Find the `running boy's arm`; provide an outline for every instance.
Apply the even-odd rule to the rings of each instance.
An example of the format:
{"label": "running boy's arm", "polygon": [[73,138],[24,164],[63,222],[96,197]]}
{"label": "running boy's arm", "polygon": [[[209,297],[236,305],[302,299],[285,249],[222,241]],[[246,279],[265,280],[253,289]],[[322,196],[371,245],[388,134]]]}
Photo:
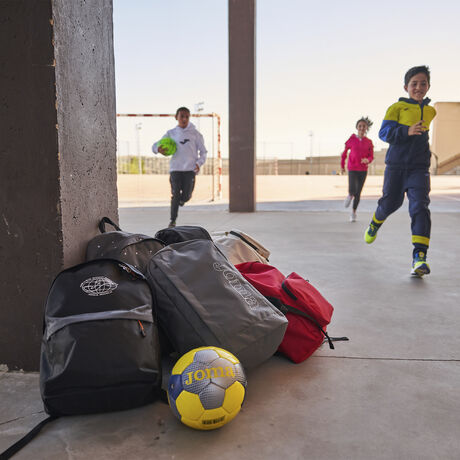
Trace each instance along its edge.
{"label": "running boy's arm", "polygon": [[200,169],[205,162],[207,157],[207,151],[204,145],[204,141],[203,137],[200,132],[199,134],[198,132],[197,145],[197,150],[199,154],[199,158],[197,159],[196,164]]}
{"label": "running boy's arm", "polygon": [[379,137],[381,140],[390,144],[397,144],[405,142],[408,140],[409,132],[409,126],[400,124],[399,121],[399,114],[401,106],[397,103],[389,107],[387,111],[379,132]]}

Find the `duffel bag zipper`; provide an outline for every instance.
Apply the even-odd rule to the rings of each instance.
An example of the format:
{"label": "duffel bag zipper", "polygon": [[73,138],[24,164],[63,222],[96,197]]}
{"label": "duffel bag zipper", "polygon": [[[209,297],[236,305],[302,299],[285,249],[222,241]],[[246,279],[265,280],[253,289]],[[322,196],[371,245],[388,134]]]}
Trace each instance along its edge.
{"label": "duffel bag zipper", "polygon": [[132,279],[137,279],[146,280],[146,278],[138,269],[131,265],[123,262],[119,262],[119,267],[126,272],[131,275]]}
{"label": "duffel bag zipper", "polygon": [[[301,316],[311,321],[320,331],[323,334],[329,345],[330,349],[334,349],[335,348],[329,335],[323,328],[317,319],[303,311],[298,308],[294,307],[290,305],[284,304],[280,301],[281,307],[281,311],[285,314],[289,312],[296,315]],[[286,285],[286,279],[282,283],[281,287],[292,299],[297,300],[297,296],[291,291],[289,289]]]}
{"label": "duffel bag zipper", "polygon": [[312,323],[314,324],[323,335],[327,341],[329,345],[330,349],[334,349],[333,341],[328,334],[314,317],[297,308],[287,304],[285,304],[279,299],[275,297],[271,297],[267,296],[266,298],[274,305],[285,315],[289,313],[308,319]]}
{"label": "duffel bag zipper", "polygon": [[[284,304],[279,300],[275,298],[271,298],[280,303],[281,307],[275,304],[280,310],[284,315],[288,312],[302,316],[308,319],[317,326],[319,330],[323,333],[324,337],[323,343],[327,341],[331,349],[334,349],[333,341],[349,341],[349,337],[330,337],[326,331],[322,327],[318,321],[313,317],[309,315],[301,310],[291,306]],[[298,300],[296,296],[290,291],[285,282],[289,278],[285,278],[282,283],[281,287],[293,300]],[[309,280],[304,280],[307,281],[309,284]],[[274,302],[269,299],[272,303]]]}

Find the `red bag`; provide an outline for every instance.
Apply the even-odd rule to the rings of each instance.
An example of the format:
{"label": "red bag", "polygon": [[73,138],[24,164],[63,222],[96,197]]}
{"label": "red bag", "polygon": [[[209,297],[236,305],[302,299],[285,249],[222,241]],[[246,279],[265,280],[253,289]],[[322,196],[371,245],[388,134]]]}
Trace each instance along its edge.
{"label": "red bag", "polygon": [[[284,338],[277,350],[296,363],[300,363],[309,357],[323,342],[324,336],[328,340],[330,348],[335,348],[326,331],[326,326],[330,323],[333,311],[333,307],[311,284],[296,273],[291,273],[287,278],[275,267],[257,262],[249,262],[236,265],[243,277],[285,314],[289,322]],[[339,340],[349,340],[344,337]]]}

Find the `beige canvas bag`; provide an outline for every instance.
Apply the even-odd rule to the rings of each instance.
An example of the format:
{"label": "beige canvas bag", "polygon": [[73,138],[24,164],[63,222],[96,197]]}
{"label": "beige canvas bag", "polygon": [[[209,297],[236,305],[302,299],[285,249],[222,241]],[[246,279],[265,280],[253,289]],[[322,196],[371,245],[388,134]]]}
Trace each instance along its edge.
{"label": "beige canvas bag", "polygon": [[215,232],[210,235],[216,245],[226,256],[231,263],[235,265],[246,262],[260,262],[264,264],[268,264],[268,259],[270,255],[270,251],[268,250],[256,240],[240,230],[232,230],[228,231]]}

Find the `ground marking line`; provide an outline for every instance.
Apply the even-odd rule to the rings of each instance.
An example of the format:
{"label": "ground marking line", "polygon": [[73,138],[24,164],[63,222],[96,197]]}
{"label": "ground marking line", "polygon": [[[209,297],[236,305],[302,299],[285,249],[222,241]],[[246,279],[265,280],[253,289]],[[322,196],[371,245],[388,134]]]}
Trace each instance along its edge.
{"label": "ground marking line", "polygon": [[319,355],[317,356],[312,356],[315,358],[324,358],[343,359],[366,360],[370,360],[393,361],[406,361],[427,362],[460,362],[460,359],[445,359],[423,358],[400,358],[378,357],[364,357],[342,356],[331,356]]}
{"label": "ground marking line", "polygon": [[[436,196],[441,196],[443,198],[447,198],[448,200],[459,201],[460,201],[460,198],[456,197],[457,196],[447,195],[433,195]],[[440,201],[442,201],[441,199]]]}
{"label": "ground marking line", "polygon": [[8,420],[4,422],[0,422],[0,426],[13,422],[19,420],[35,415],[41,414],[45,412],[44,410],[37,412],[30,414],[29,414],[19,417],[9,420]]}

